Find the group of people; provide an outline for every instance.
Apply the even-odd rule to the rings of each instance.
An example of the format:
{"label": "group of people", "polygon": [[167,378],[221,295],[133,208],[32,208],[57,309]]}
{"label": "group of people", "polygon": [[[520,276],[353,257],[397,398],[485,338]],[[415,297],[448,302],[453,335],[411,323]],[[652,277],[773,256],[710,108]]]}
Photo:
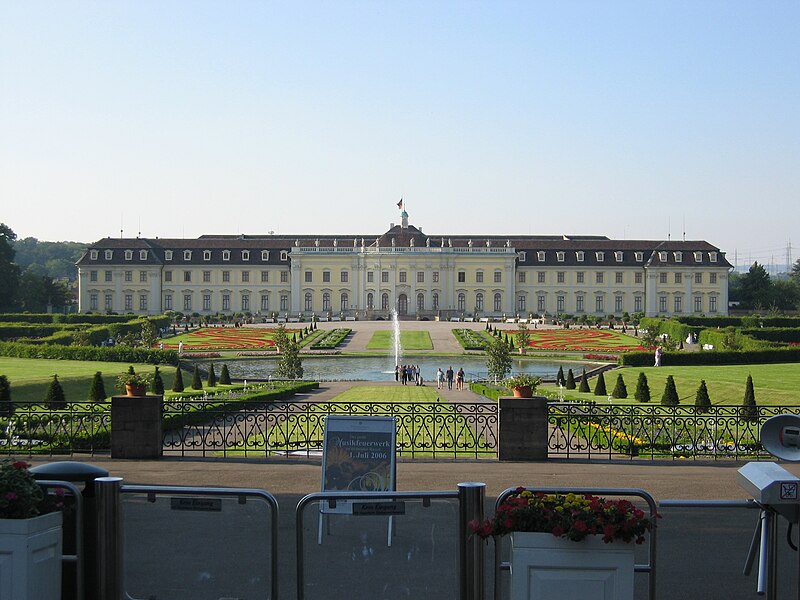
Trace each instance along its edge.
{"label": "group of people", "polygon": [[457,373],[455,374],[451,365],[445,372],[440,367],[437,371],[437,389],[442,389],[446,382],[447,389],[451,390],[453,388],[454,378],[457,391],[458,390],[463,390],[464,386],[465,374],[462,367],[458,369]]}
{"label": "group of people", "polygon": [[424,385],[424,382],[419,365],[397,365],[395,371],[395,380],[403,385],[406,385],[410,383],[418,386],[420,385]]}
{"label": "group of people", "polygon": [[[453,389],[454,383],[457,390],[464,390],[465,374],[463,368],[459,368],[456,373],[451,365],[445,372],[439,367],[436,375],[437,389],[441,389],[446,385],[449,390]],[[424,380],[419,365],[397,365],[395,369],[395,380],[403,385],[413,384],[419,386],[424,384]]]}

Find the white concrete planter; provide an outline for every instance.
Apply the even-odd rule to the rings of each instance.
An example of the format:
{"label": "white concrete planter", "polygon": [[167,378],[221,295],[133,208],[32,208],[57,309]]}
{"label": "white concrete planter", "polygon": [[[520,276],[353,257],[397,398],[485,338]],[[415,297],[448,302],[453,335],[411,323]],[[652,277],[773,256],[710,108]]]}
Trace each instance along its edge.
{"label": "white concrete planter", "polygon": [[602,536],[590,536],[585,540],[578,542],[556,537],[548,533],[515,532],[511,534],[511,600],[632,600],[634,596],[634,544],[617,541],[609,544],[603,543]]}
{"label": "white concrete planter", "polygon": [[28,519],[0,519],[0,600],[61,600],[62,550],[62,512],[55,512]]}

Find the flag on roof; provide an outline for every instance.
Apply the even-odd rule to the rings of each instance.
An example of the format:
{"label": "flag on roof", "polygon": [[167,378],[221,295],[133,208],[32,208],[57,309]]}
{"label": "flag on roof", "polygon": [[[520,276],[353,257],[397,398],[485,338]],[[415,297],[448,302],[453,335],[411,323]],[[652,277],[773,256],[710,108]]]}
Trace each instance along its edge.
{"label": "flag on roof", "polygon": [[397,204],[398,208],[402,210],[403,208],[403,198],[401,198],[399,202]]}

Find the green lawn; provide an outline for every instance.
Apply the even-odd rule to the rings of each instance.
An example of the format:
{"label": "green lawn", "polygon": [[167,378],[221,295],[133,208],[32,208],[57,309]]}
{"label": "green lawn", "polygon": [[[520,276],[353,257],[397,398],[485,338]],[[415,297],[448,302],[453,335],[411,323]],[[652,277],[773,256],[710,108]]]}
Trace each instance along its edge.
{"label": "green lawn", "polygon": [[[636,403],[634,396],[639,372],[645,372],[651,393],[651,403],[659,403],[664,389],[667,375],[673,375],[681,404],[689,405],[694,404],[696,392],[701,380],[705,379],[712,404],[739,405],[743,399],[747,375],[752,374],[756,401],[760,405],[800,405],[800,367],[796,364],[769,364],[757,365],[662,367],[628,367],[604,373],[607,391],[612,392],[616,382],[617,374],[621,373],[628,391],[628,399],[614,401]],[[565,390],[565,395],[586,400],[599,400],[591,393],[580,394],[577,390]],[[541,389],[551,391],[558,388],[552,385],[544,385]],[[590,389],[594,389],[596,378],[589,380]],[[580,369],[572,369],[577,378],[580,374]]]}
{"label": "green lawn", "polygon": [[[430,350],[434,348],[428,331],[401,331],[401,347],[405,350]],[[389,330],[379,330],[374,333],[367,346],[368,350],[389,350],[393,348],[393,332]]]}

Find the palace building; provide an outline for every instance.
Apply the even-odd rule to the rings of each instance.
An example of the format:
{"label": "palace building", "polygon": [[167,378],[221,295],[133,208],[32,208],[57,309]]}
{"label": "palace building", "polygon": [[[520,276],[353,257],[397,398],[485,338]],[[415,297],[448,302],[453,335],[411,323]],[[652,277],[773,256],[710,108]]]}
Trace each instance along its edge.
{"label": "palace building", "polygon": [[718,248],[705,241],[613,240],[603,236],[535,235],[524,236],[480,235],[428,235],[408,222],[408,213],[401,211],[401,225],[392,225],[384,234],[327,236],[303,235],[204,235],[196,239],[104,238],[93,244],[77,262],[79,273],[79,311],[158,314],[171,310],[190,314],[239,313],[287,318],[316,316],[367,319],[387,318],[393,308],[407,318],[497,317],[574,315],[621,316],[624,312],[666,317],[678,314],[727,315],[729,262]]}

